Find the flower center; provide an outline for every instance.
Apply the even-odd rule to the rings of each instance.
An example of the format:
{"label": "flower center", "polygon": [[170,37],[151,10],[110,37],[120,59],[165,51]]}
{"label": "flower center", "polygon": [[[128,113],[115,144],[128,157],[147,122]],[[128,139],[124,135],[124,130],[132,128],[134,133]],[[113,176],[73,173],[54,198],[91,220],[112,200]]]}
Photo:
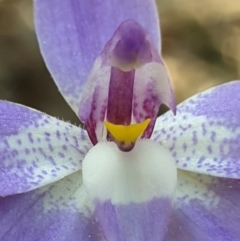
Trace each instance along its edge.
{"label": "flower center", "polygon": [[143,133],[152,119],[149,118],[144,121],[140,123],[128,125],[129,126],[120,125],[116,125],[106,121],[105,120],[104,124],[107,129],[112,136],[114,140],[114,141],[118,146],[120,150],[124,151],[128,151],[132,150],[137,140]]}
{"label": "flower center", "polygon": [[163,103],[170,108],[174,114],[176,111],[175,102],[168,74],[166,69],[157,50],[153,44],[150,34],[140,24],[130,19],[123,22],[116,30],[111,39],[107,42],[102,51],[95,61],[87,82],[81,95],[79,109],[79,117],[84,123],[91,141],[95,145],[99,142],[107,140],[115,142],[120,150],[126,152],[132,150],[137,139],[141,138],[145,139],[150,137],[152,133],[158,113],[159,108]]}

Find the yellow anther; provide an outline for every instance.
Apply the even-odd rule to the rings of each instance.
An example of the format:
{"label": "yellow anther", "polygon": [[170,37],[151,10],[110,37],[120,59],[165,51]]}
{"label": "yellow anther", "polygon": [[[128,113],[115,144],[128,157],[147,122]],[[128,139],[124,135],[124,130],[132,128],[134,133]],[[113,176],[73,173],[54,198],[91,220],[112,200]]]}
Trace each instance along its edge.
{"label": "yellow anther", "polygon": [[147,127],[151,120],[149,118],[144,121],[140,123],[134,124],[128,126],[120,125],[116,125],[106,121],[104,124],[108,130],[115,139],[116,141],[126,143],[124,144],[134,143],[142,134]]}

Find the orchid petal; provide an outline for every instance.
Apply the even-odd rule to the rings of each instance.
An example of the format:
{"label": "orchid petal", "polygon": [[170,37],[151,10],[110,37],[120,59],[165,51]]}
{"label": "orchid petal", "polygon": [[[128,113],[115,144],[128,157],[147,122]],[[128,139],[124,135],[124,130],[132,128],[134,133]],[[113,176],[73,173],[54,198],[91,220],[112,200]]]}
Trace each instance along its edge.
{"label": "orchid petal", "polygon": [[168,228],[168,232],[165,241],[203,241],[201,240],[211,241],[215,240],[222,241],[239,241],[240,233],[239,225],[240,221],[240,207],[239,203],[240,197],[240,180],[214,177],[194,173],[185,171],[178,171],[178,184],[175,202],[175,206],[170,224]]}
{"label": "orchid petal", "polygon": [[77,171],[81,168],[81,162],[91,146],[90,142],[85,131],[77,127],[27,107],[4,101],[0,101],[0,170],[0,195],[2,196],[29,191],[60,179],[67,175]]}
{"label": "orchid petal", "polygon": [[120,5],[118,0],[106,1],[100,0],[90,0],[86,1],[76,0],[71,1],[65,0],[35,0],[35,15],[36,29],[41,51],[48,67],[60,91],[70,105],[76,113],[78,112],[79,98],[83,86],[86,82],[87,78],[95,60],[102,50],[106,43],[111,37],[119,25],[124,21],[128,19],[132,19],[138,22],[149,31],[152,36],[156,48],[160,49],[160,42],[159,23],[155,1],[151,0],[147,0],[143,1],[139,0],[122,0]]}
{"label": "orchid petal", "polygon": [[88,203],[88,199],[83,187],[82,186],[81,172],[77,172],[55,183],[27,193],[0,198],[0,217],[1,215],[0,224],[0,241],[7,241],[19,240],[30,241],[61,241],[65,240],[72,241],[83,241],[87,240],[92,241],[103,241],[99,228],[92,215],[91,207]]}
{"label": "orchid petal", "polygon": [[177,164],[178,168],[211,175],[223,177],[236,178],[240,178],[240,163],[239,159],[240,145],[240,81],[230,82],[230,83],[218,86],[196,95],[187,100],[178,106],[176,117],[169,112],[158,118],[152,138],[170,150]]}
{"label": "orchid petal", "polygon": [[[130,240],[146,241],[144,240],[158,241],[162,240],[165,235],[171,212],[172,199],[174,195],[177,178],[175,164],[168,150],[156,143],[150,140],[141,140],[136,142],[134,149],[129,152],[124,152],[120,151],[115,143],[111,142],[103,142],[96,145],[89,151],[83,161],[83,183],[89,197],[94,207],[94,213],[106,240],[113,240],[117,241]],[[96,168],[96,160],[98,164],[98,168]]]}

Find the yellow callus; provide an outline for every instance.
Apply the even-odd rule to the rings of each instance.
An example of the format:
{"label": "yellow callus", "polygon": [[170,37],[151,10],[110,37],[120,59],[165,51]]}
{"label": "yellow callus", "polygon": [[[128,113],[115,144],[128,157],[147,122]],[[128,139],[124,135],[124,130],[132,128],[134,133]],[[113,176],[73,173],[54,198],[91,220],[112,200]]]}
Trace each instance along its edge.
{"label": "yellow callus", "polygon": [[144,121],[140,123],[134,124],[132,124],[128,126],[120,125],[116,125],[106,121],[104,124],[107,129],[111,134],[114,138],[116,142],[117,140],[120,144],[122,142],[126,144],[135,143],[136,141],[142,134],[147,127],[151,120],[150,118],[149,118]]}

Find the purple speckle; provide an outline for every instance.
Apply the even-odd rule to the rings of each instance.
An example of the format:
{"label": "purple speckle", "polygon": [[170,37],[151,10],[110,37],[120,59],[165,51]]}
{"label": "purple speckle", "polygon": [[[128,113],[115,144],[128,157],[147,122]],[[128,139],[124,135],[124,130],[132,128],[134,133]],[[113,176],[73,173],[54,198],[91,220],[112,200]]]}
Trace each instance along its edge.
{"label": "purple speckle", "polygon": [[215,142],[216,132],[212,131],[211,134],[211,141],[214,142]]}
{"label": "purple speckle", "polygon": [[193,131],[192,142],[195,146],[198,142],[197,137],[197,132],[195,131]]}
{"label": "purple speckle", "polygon": [[34,139],[33,138],[32,133],[28,133],[28,138],[30,142],[30,143],[34,143]]}
{"label": "purple speckle", "polygon": [[58,155],[59,157],[64,158],[65,158],[65,155],[61,152],[59,152]]}
{"label": "purple speckle", "polygon": [[56,135],[59,140],[61,138],[61,134],[60,134],[59,130],[57,130]]}
{"label": "purple speckle", "polygon": [[49,144],[48,147],[51,152],[55,151],[54,150],[53,146],[51,145],[53,144]]}
{"label": "purple speckle", "polygon": [[65,145],[63,145],[62,148],[65,152],[67,150],[67,146]]}
{"label": "purple speckle", "polygon": [[20,146],[22,143],[23,142],[19,139],[18,138],[17,142]]}
{"label": "purple speckle", "polygon": [[210,144],[207,148],[209,154],[212,154],[212,148]]}

